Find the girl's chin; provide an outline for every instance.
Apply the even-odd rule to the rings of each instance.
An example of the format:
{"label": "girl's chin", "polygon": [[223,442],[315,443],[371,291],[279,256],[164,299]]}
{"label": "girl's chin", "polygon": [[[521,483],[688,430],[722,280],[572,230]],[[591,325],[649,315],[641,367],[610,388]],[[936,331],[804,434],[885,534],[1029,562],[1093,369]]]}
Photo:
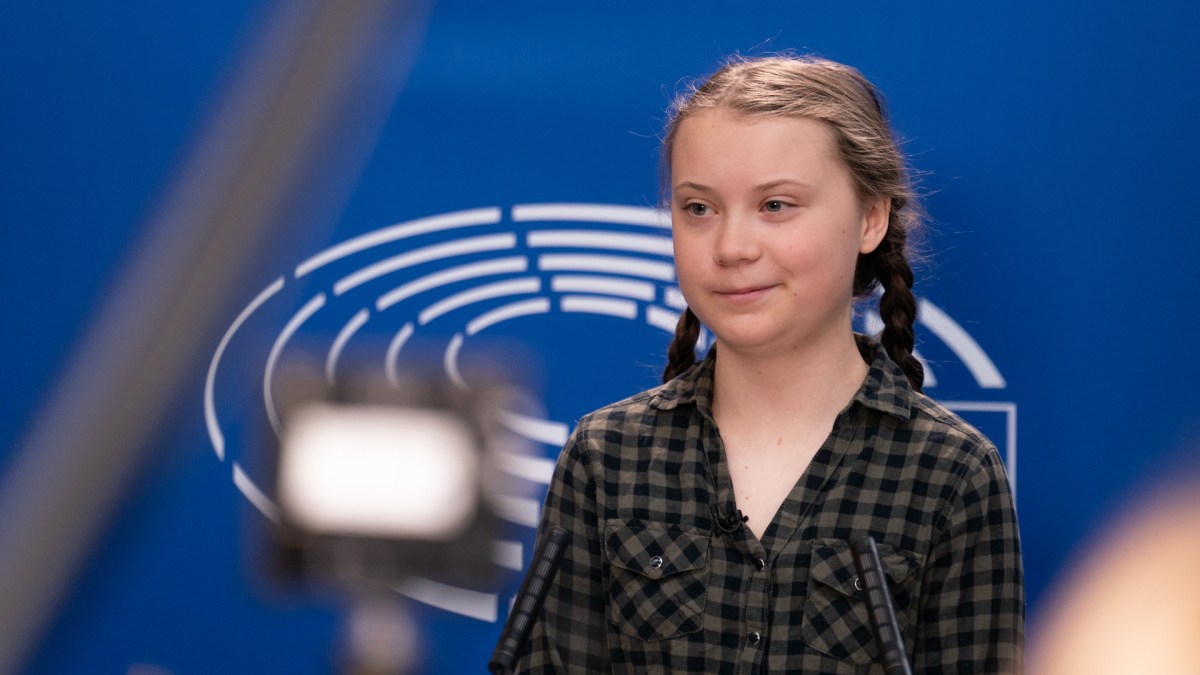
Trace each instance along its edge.
{"label": "girl's chin", "polygon": [[729,330],[721,332],[710,328],[714,333],[716,344],[727,350],[734,350],[746,352],[756,352],[774,348],[783,343],[782,336],[764,331],[738,330]]}

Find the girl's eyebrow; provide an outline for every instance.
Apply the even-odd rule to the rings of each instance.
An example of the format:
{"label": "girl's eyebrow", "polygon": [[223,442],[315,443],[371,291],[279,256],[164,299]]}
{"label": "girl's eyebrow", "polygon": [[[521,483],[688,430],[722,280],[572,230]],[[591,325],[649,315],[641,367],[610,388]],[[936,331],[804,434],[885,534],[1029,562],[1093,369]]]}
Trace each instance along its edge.
{"label": "girl's eyebrow", "polygon": [[[780,178],[763,183],[753,188],[757,192],[766,192],[782,186],[788,186],[808,190],[814,189],[812,185],[800,180],[789,178]],[[672,190],[690,189],[705,194],[713,192],[712,187],[689,181],[677,183]]]}
{"label": "girl's eyebrow", "polygon": [[676,184],[672,190],[689,189],[703,193],[709,193],[713,192],[712,188],[704,185],[688,181],[687,181]]}
{"label": "girl's eyebrow", "polygon": [[808,190],[812,190],[812,185],[808,183],[799,180],[787,178],[779,178],[756,186],[755,190],[759,192],[765,192],[783,186],[788,186]]}

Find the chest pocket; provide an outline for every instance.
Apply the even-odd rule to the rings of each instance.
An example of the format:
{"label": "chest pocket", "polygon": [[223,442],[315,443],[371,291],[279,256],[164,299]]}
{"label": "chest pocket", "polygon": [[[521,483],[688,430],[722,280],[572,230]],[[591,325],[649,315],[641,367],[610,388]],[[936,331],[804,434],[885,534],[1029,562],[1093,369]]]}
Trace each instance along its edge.
{"label": "chest pocket", "polygon": [[[878,652],[863,595],[854,585],[857,577],[848,541],[826,539],[812,541],[812,555],[802,629],[802,638],[808,644],[823,653],[848,663],[866,665],[877,660]],[[898,621],[904,637],[909,639],[912,627],[905,622],[917,594],[918,571],[922,559],[920,555],[878,544],[878,548]]]}
{"label": "chest pocket", "polygon": [[702,625],[708,578],[709,533],[692,533],[675,529],[646,526],[639,523],[615,523],[607,526],[605,532],[605,551],[611,567],[611,578],[609,590],[609,620],[624,634],[647,640],[669,639],[698,631]]}

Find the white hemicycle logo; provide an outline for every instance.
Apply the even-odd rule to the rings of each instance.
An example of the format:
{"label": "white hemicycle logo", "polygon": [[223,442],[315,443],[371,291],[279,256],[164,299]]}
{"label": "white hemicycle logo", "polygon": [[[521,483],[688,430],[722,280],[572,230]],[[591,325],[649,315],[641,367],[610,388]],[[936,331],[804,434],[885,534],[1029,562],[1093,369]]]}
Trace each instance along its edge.
{"label": "white hemicycle logo", "polygon": [[[441,368],[457,386],[470,387],[471,371],[463,368],[462,355],[474,338],[486,333],[503,336],[521,320],[550,319],[555,326],[542,351],[561,347],[561,335],[573,335],[569,322],[586,315],[631,322],[651,330],[605,343],[612,350],[638,349],[632,359],[663,353],[685,303],[675,282],[669,214],[653,208],[616,205],[546,203],[472,209],[416,219],[363,234],[319,252],[269,284],[234,319],[214,352],[205,381],[204,406],[208,433],[218,460],[230,462],[234,486],[267,518],[277,519],[277,508],[227,442],[224,429],[247,427],[254,409],[245,406],[247,381],[237,376],[249,370],[260,372],[262,414],[277,434],[280,426],[274,395],[277,365],[299,334],[325,336],[324,375],[331,384],[345,363],[375,363],[393,384],[406,356],[405,348],[417,339],[440,345]],[[919,343],[930,333],[964,366],[975,387],[984,390],[1004,389],[1005,381],[987,354],[961,326],[928,300],[919,299]],[[543,446],[544,457],[512,457],[505,470],[525,480],[548,486],[557,453],[568,437],[570,422],[589,410],[577,409],[557,420],[509,412],[503,422],[513,431]],[[483,621],[500,620],[501,596],[414,579],[400,591],[416,600]],[[1015,487],[1016,403],[988,401],[942,401],[961,414],[1002,413],[1004,439],[989,431],[1003,451]],[[539,520],[540,499],[513,497],[503,504],[502,517],[533,532]],[[262,311],[291,283],[302,299],[300,308],[279,327],[270,325],[277,313]],[[496,564],[519,572],[525,566],[525,545],[515,541],[498,541],[496,547]],[[583,362],[574,373],[568,367],[550,371],[568,389],[591,364]],[[873,334],[883,327],[876,313],[866,311],[862,327]],[[937,385],[937,370],[927,362],[927,390]]]}

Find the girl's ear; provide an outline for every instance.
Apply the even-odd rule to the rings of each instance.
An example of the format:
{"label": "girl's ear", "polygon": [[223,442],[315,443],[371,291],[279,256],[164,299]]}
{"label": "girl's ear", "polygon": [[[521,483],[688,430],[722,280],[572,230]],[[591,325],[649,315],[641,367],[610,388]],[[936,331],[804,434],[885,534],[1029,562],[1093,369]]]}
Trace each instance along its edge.
{"label": "girl's ear", "polygon": [[865,255],[875,250],[887,233],[890,217],[891,199],[886,197],[874,198],[866,204],[863,217],[863,227],[860,239],[860,253]]}

